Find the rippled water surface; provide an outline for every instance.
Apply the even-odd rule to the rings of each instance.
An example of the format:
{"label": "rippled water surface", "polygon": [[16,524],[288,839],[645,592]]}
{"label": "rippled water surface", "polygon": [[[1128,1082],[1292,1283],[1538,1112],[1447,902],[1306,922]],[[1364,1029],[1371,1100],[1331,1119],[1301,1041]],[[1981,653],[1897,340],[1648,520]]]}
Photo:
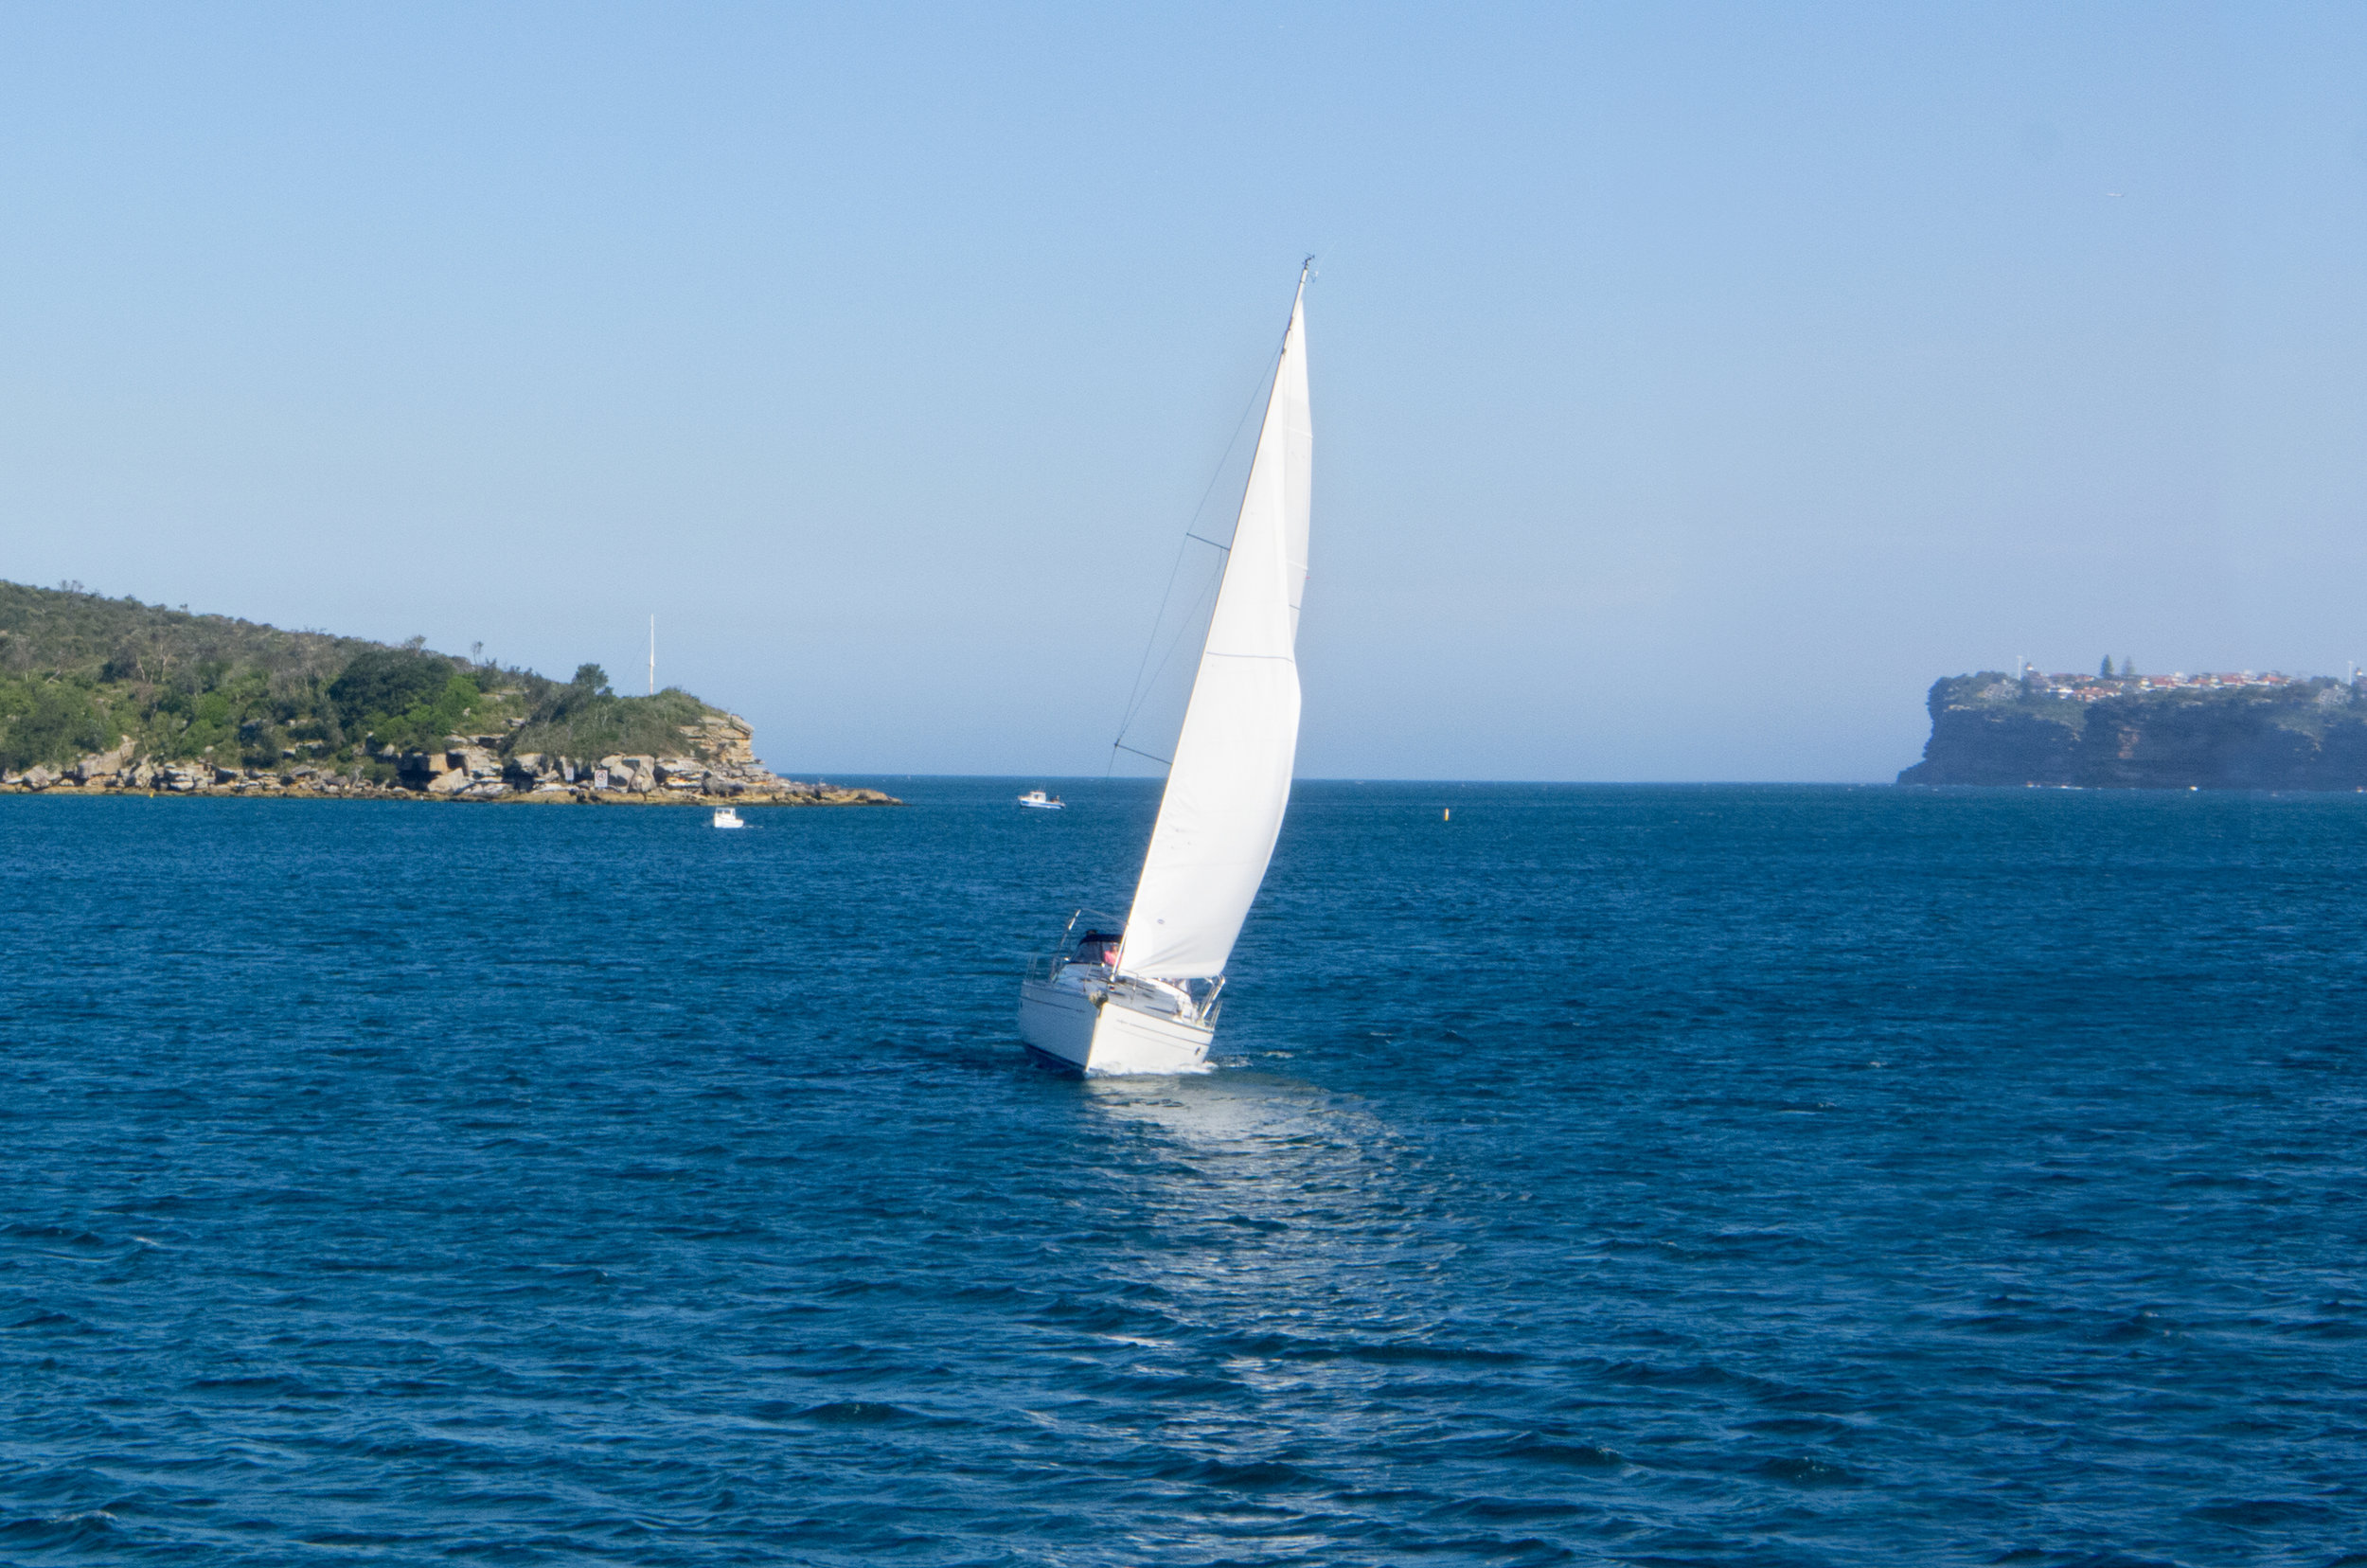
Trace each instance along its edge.
{"label": "rippled water surface", "polygon": [[1075,1564],[2367,1562],[2367,1183],[2361,1173],[2367,800],[2018,793],[1302,784],[1265,895],[1237,953],[1214,1072],[1186,1079],[1076,1081],[1027,1065],[1009,1023],[1019,966],[1077,903],[1122,906],[1154,799],[1144,785],[1077,784],[1062,814],[1017,811],[1014,781],[899,780],[909,810],[756,811],[736,835],[689,811],[190,800],[0,799],[9,929],[0,1077],[0,1561]]}

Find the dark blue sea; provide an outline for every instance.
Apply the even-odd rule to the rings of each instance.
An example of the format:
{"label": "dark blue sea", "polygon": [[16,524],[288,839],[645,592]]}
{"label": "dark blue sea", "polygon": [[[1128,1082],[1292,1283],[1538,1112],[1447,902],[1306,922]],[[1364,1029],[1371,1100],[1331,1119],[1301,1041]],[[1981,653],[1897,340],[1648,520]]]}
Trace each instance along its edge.
{"label": "dark blue sea", "polygon": [[[8,940],[0,1059],[0,1561],[244,1564],[2324,1564],[2367,1562],[2367,796],[1303,783],[1233,970],[1213,1072],[1184,1079],[1077,1081],[1029,1065],[1011,1026],[1017,974],[1077,904],[1123,908],[1155,799],[1143,783],[902,779],[906,810],[760,811],[735,835],[690,811],[34,797],[0,799]],[[1061,814],[1011,804],[1036,782],[1069,796]]]}

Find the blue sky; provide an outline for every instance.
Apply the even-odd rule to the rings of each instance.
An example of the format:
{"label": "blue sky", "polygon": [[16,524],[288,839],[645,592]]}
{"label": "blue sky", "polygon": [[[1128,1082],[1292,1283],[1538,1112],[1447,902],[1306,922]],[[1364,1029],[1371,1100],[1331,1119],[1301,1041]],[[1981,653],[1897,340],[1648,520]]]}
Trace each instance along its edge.
{"label": "blue sky", "polygon": [[626,684],[656,613],[662,675],[749,716],[767,759],[794,772],[1097,773],[1183,532],[1274,347],[1300,256],[1320,255],[1308,312],[1318,446],[1314,561],[1303,633],[1303,775],[1642,779],[1881,779],[1916,757],[1931,678],[2029,656],[2049,668],[2341,669],[2366,655],[2367,9],[2161,5],[918,8],[500,6],[18,8],[0,23],[0,576],[466,650],[563,673],[593,658]]}

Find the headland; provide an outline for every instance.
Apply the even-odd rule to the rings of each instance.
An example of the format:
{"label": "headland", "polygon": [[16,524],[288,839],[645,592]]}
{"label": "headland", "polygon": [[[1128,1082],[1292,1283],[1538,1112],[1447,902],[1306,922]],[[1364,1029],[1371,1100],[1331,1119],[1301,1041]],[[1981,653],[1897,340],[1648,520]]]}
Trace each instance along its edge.
{"label": "headland", "polygon": [[583,665],[563,684],[525,669],[431,651],[418,639],[398,646],[104,597],[72,585],[47,590],[0,581],[0,792],[130,792],[170,794],[612,804],[897,805],[883,793],[781,778],[757,760],[747,722],[674,687],[643,697],[617,696],[597,666]]}
{"label": "headland", "polygon": [[1939,679],[1928,692],[1931,729],[1922,760],[1898,775],[1900,784],[2110,788],[2352,791],[2367,789],[2367,687],[2356,681],[2256,673],[2091,676],[2029,671],[2017,676],[1994,671]]}

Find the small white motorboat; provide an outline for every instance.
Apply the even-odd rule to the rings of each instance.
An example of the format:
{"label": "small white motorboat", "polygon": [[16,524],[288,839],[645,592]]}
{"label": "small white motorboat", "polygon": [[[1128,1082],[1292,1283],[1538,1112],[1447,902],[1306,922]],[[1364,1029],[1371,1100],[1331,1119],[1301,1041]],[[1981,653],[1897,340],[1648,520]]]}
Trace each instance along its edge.
{"label": "small white motorboat", "polygon": [[735,808],[726,806],[714,809],[712,816],[712,826],[717,829],[743,829],[748,826],[739,815]]}
{"label": "small white motorboat", "polygon": [[1064,804],[1059,797],[1048,795],[1042,789],[1036,789],[1017,796],[1017,803],[1023,808],[1045,810],[1064,810]]}

